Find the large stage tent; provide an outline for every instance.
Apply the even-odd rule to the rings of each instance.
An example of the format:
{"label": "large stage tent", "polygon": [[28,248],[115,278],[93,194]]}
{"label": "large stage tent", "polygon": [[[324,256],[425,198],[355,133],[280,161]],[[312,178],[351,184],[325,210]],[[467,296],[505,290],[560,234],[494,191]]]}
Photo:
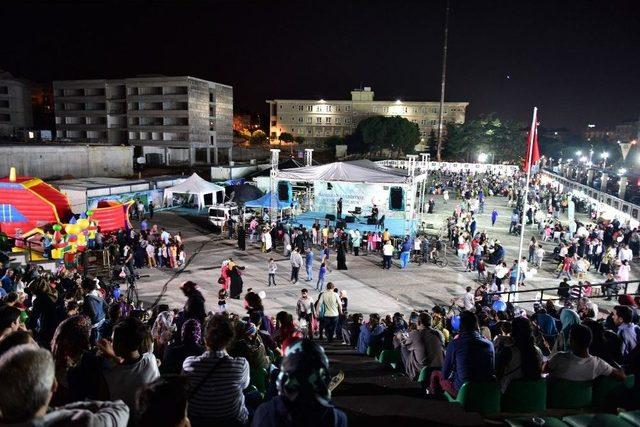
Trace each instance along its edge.
{"label": "large stage tent", "polygon": [[[269,209],[271,206],[271,193],[267,193],[256,200],[249,201],[244,203],[244,207],[253,208],[258,208]],[[291,208],[291,203],[284,201],[278,201],[277,204],[279,210]],[[294,206],[297,206],[297,201],[293,201]]]}
{"label": "large stage tent", "polygon": [[[342,216],[349,216],[349,211],[361,213],[354,215],[356,221],[363,221],[365,216],[370,215],[374,204],[379,209],[378,219],[384,215],[385,221],[392,220],[397,234],[409,233],[414,225],[417,184],[426,178],[426,174],[411,175],[405,170],[382,166],[368,160],[355,160],[357,161],[337,162],[316,166],[309,166],[278,171],[274,179],[279,182],[285,181],[300,184],[305,183],[309,193],[305,198],[304,215],[310,215],[316,218],[323,218],[328,214],[335,214],[337,201],[342,197]],[[364,223],[360,222],[361,230]]]}
{"label": "large stage tent", "polygon": [[209,204],[215,204],[217,199],[217,195],[222,192],[221,197],[224,197],[224,187],[218,185],[205,180],[195,173],[193,173],[190,177],[181,183],[164,189],[164,195],[166,205],[173,205],[173,194],[183,194],[196,197],[198,209],[202,209],[206,206],[205,199],[205,195],[211,195],[212,202]]}

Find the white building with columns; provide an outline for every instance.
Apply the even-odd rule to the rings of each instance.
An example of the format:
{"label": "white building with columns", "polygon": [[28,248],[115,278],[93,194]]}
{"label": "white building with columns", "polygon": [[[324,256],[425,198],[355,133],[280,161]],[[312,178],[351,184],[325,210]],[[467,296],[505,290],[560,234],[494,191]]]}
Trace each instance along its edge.
{"label": "white building with columns", "polygon": [[[289,133],[294,136],[301,136],[308,140],[314,140],[326,138],[330,136],[343,136],[352,134],[361,120],[373,116],[400,116],[418,125],[421,133],[422,142],[426,142],[432,130],[437,132],[439,113],[439,102],[422,101],[382,100],[374,100],[374,92],[369,86],[351,91],[351,100],[329,100],[275,99],[266,101],[269,105],[269,130],[271,141],[275,142],[282,133]],[[444,102],[444,123],[464,123],[468,102]]]}

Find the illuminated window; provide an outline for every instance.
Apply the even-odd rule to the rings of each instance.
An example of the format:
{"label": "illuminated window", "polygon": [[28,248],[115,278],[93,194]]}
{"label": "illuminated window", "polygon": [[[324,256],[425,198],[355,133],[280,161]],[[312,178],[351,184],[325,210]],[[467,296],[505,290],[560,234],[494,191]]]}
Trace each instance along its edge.
{"label": "illuminated window", "polygon": [[320,112],[322,111],[322,107],[321,106],[317,106],[316,108],[316,112]]}

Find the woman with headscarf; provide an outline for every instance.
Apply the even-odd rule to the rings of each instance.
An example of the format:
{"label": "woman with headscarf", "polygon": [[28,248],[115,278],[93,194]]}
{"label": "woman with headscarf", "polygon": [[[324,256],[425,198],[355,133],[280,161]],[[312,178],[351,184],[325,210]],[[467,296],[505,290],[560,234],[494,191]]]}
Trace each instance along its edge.
{"label": "woman with headscarf", "polygon": [[56,329],[51,344],[51,350],[54,361],[56,381],[58,386],[53,397],[52,404],[58,406],[71,402],[70,389],[68,378],[68,371],[79,363],[84,353],[90,350],[90,343],[91,323],[88,317],[80,315],[76,315],[69,318],[60,323]]}
{"label": "woman with headscarf", "polygon": [[243,288],[243,282],[241,270],[244,270],[244,268],[237,265],[233,265],[229,272],[230,282],[230,287],[229,292],[230,298],[235,299],[240,299],[240,295],[242,294]]}
{"label": "woman with headscarf", "polygon": [[569,351],[569,331],[573,325],[579,325],[581,322],[579,315],[573,309],[566,308],[561,311],[560,316],[560,320],[562,325],[562,329],[558,336],[552,354],[562,351]]}
{"label": "woman with headscarf", "polygon": [[346,263],[346,256],[345,245],[346,244],[341,241],[338,245],[337,252],[336,261],[337,259],[337,269],[340,270],[348,270]]}
{"label": "woman with headscarf", "polygon": [[190,356],[200,356],[205,350],[201,343],[201,323],[194,319],[189,319],[182,325],[181,334],[181,342],[176,342],[168,346],[165,351],[163,361],[159,369],[163,375],[170,374],[180,374],[184,360]]}
{"label": "woman with headscarf", "polygon": [[154,342],[154,348],[156,356],[161,360],[166,347],[173,337],[175,329],[174,320],[175,316],[174,312],[170,310],[166,310],[159,313],[154,322],[151,331],[151,335]]}
{"label": "woman with headscarf", "polygon": [[245,251],[246,247],[246,233],[244,228],[242,224],[239,224],[237,228],[237,239],[238,247],[241,251]]}

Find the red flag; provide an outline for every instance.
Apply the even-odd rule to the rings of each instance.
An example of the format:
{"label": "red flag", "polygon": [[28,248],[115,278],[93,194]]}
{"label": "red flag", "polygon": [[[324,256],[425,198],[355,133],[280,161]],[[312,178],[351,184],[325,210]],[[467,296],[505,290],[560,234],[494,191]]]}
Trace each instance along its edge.
{"label": "red flag", "polygon": [[540,159],[540,156],[538,142],[538,129],[537,114],[537,110],[538,109],[534,108],[533,118],[531,128],[527,135],[527,139],[526,150],[524,160],[524,170],[528,173],[530,166],[537,164]]}

